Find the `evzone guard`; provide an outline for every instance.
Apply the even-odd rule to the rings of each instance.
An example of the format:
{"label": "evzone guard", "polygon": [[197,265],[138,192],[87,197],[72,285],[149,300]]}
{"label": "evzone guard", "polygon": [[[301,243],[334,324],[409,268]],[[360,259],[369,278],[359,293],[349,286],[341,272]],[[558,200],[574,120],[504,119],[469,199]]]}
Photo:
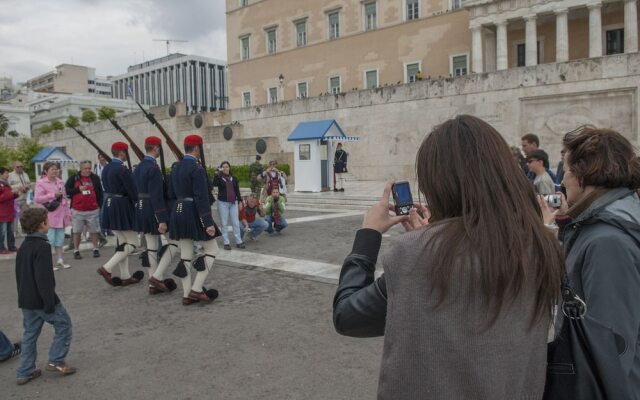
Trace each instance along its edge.
{"label": "evzone guard", "polygon": [[146,154],[134,171],[134,177],[138,195],[138,199],[135,209],[136,232],[144,233],[146,239],[149,265],[149,291],[151,295],[174,290],[177,286],[173,279],[165,279],[164,274],[172,259],[177,252],[177,242],[172,240],[166,240],[165,233],[168,237],[169,201],[166,197],[165,184],[162,171],[155,160],[160,157],[162,161],[160,165],[164,165],[161,139],[155,136],[150,136],[145,139],[144,145]]}
{"label": "evzone guard", "polygon": [[[137,192],[132,172],[124,164],[125,159],[130,164],[128,153],[128,145],[123,142],[113,142],[111,149],[113,157],[111,162],[104,167],[102,174],[102,180],[105,192],[104,219],[103,229],[113,231],[117,237],[118,243],[115,253],[108,262],[101,267],[97,271],[105,280],[109,284],[113,286],[125,286],[140,282],[144,277],[143,271],[136,271],[132,276],[129,271],[128,256],[137,248],[138,240],[135,225],[134,207],[137,200]],[[117,265],[120,270],[120,277],[112,276],[112,272]]]}
{"label": "evzone guard", "polygon": [[[169,197],[177,199],[171,213],[169,226],[171,239],[178,241],[181,258],[173,274],[180,278],[183,291],[182,305],[189,305],[195,302],[210,302],[218,296],[217,290],[213,289],[206,290],[203,286],[204,282],[214,263],[218,248],[215,238],[222,235],[214,221],[212,216],[208,190],[208,178],[205,170],[198,162],[198,157],[203,158],[202,137],[195,135],[190,135],[184,138],[185,155],[179,163],[174,164],[171,175],[171,184],[169,188]],[[204,253],[194,260],[194,241],[198,241],[202,246]],[[192,285],[190,271],[192,267],[197,271]]]}

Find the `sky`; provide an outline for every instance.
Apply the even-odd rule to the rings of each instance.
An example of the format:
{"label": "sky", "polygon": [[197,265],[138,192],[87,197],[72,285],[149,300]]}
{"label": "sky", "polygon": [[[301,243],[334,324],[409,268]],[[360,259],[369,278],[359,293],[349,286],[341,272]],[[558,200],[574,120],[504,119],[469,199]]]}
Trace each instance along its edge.
{"label": "sky", "polygon": [[0,0],[0,77],[11,77],[14,83],[22,82],[39,75],[53,70],[55,66],[65,63],[94,67],[98,76],[125,74],[128,66],[167,55],[166,42],[154,42],[153,39],[172,39],[189,40],[185,43],[170,43],[170,51],[209,57],[226,61],[225,0]]}

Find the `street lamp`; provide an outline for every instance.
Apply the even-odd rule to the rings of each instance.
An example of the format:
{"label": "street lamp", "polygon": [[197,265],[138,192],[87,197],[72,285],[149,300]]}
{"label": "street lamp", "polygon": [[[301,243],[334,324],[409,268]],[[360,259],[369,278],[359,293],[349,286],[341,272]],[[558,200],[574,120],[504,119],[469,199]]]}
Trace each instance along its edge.
{"label": "street lamp", "polygon": [[284,82],[284,78],[283,74],[280,74],[278,78],[280,85],[281,86],[282,86]]}

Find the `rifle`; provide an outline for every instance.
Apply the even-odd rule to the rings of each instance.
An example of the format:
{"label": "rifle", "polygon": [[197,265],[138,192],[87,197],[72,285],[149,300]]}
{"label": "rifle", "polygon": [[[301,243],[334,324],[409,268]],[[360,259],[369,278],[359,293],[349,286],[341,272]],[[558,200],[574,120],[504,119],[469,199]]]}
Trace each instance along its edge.
{"label": "rifle", "polygon": [[163,136],[168,146],[176,158],[177,160],[181,160],[184,156],[182,152],[172,139],[168,133],[164,129],[160,123],[155,119],[154,114],[150,113],[144,109],[142,105],[136,100],[136,103],[142,111],[151,124],[155,126],[160,132]]}
{"label": "rifle", "polygon": [[110,118],[108,119],[115,129],[119,131],[126,139],[130,144],[132,149],[136,155],[139,159],[139,160],[143,160],[144,158],[144,154],[141,150],[135,143],[125,130],[121,128],[116,120]]}
{"label": "rifle", "polygon": [[102,150],[90,139],[80,130],[75,127],[70,127],[84,139],[93,147],[97,150],[97,152],[109,162],[112,160],[110,156]]}

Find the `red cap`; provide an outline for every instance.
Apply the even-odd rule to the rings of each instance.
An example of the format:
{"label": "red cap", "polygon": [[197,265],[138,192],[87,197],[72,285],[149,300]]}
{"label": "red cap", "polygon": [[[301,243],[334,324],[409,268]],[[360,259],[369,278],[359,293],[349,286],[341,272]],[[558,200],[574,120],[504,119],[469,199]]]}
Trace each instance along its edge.
{"label": "red cap", "polygon": [[146,146],[150,145],[155,146],[160,146],[162,143],[160,138],[155,136],[150,136],[146,138],[144,144]]}
{"label": "red cap", "polygon": [[203,144],[203,140],[201,136],[197,135],[189,135],[184,138],[184,145],[187,146],[196,146],[201,145]]}
{"label": "red cap", "polygon": [[114,151],[126,151],[128,150],[128,146],[126,143],[122,142],[114,142],[112,145],[111,150]]}

